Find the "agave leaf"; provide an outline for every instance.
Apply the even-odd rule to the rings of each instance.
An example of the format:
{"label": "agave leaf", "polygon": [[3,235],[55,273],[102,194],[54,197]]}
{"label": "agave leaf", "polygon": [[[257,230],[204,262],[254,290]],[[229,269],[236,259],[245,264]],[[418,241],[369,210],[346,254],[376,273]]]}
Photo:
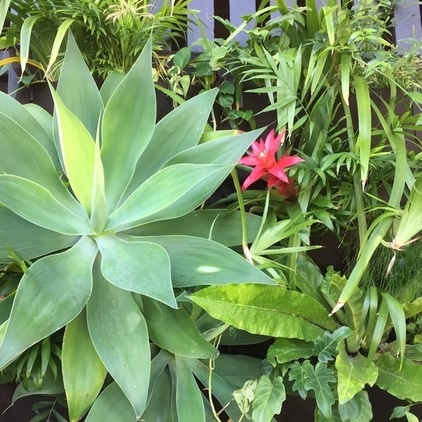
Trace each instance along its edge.
{"label": "agave leaf", "polygon": [[[185,235],[208,238],[226,246],[231,246],[240,245],[242,241],[241,213],[237,211],[218,209],[204,209],[191,212],[181,217],[152,223],[133,228],[125,233],[137,236],[152,236],[164,234],[169,235]],[[262,218],[256,214],[246,213],[247,238],[252,241],[254,240],[262,222]]]}
{"label": "agave leaf", "polygon": [[87,318],[89,332],[94,346],[102,362],[124,393],[134,408],[137,417],[141,416],[145,408],[147,399],[150,371],[150,348],[147,327],[143,316],[134,300],[132,293],[121,289],[108,282],[102,275],[97,265],[94,268],[94,287],[92,295],[87,305]]}
{"label": "agave leaf", "polygon": [[9,174],[22,177],[38,184],[49,190],[54,197],[67,208],[74,213],[82,216],[86,214],[81,207],[63,184],[47,152],[28,131],[23,128],[16,122],[10,119],[7,115],[0,113],[0,132],[3,136],[0,137],[0,148],[2,152],[0,156],[0,173]]}
{"label": "agave leaf", "polygon": [[205,127],[208,118],[218,90],[210,90],[192,98],[173,110],[156,124],[151,140],[138,161],[134,174],[125,194],[125,199],[132,193],[147,179],[163,167],[168,160],[179,153],[198,144]]}
{"label": "agave leaf", "polygon": [[92,232],[89,221],[87,217],[83,218],[75,214],[63,205],[46,189],[38,184],[26,179],[16,176],[0,175],[0,200],[4,205],[24,219],[32,223],[53,231],[64,234],[74,235],[81,234],[91,234]]}
{"label": "agave leaf", "polygon": [[0,368],[4,368],[20,354],[32,345],[60,329],[76,317],[84,307],[90,297],[92,288],[92,265],[97,252],[97,248],[94,242],[88,237],[83,237],[78,243],[66,252],[47,256],[35,262],[24,275],[19,283],[7,328],[3,341],[0,346]]}
{"label": "agave leaf", "polygon": [[175,410],[172,405],[174,400],[172,389],[172,382],[169,369],[168,368],[160,373],[154,385],[154,389],[153,391],[147,407],[143,415],[143,419],[146,421],[167,422],[178,422]]}
{"label": "agave leaf", "polygon": [[179,217],[191,211],[205,200],[219,185],[230,171],[230,166],[222,165],[178,164],[162,169],[141,185],[119,208],[110,215],[106,230],[121,231],[143,224],[161,220]]}
{"label": "agave leaf", "polygon": [[105,108],[102,125],[102,158],[104,166],[105,175],[106,193],[109,209],[114,210],[121,198],[134,173],[137,161],[150,141],[155,126],[156,112],[155,93],[152,75],[152,62],[151,41],[149,41],[132,68],[117,87],[109,99]]}
{"label": "agave leaf", "polygon": [[170,258],[172,279],[174,287],[185,287],[194,286],[215,285],[233,283],[255,283],[276,284],[273,280],[264,273],[252,265],[245,259],[233,251],[213,241],[206,239],[187,236],[164,236],[141,237],[142,240],[148,241],[159,244],[165,248]]}
{"label": "agave leaf", "polygon": [[238,328],[257,334],[300,339],[311,341],[318,339],[326,329],[332,330],[336,328],[336,323],[328,317],[325,308],[312,298],[295,291],[287,290],[279,286],[252,284],[231,285],[221,286],[212,286],[199,291],[191,296],[192,300],[203,308],[212,316]]}
{"label": "agave leaf", "polygon": [[69,32],[65,56],[57,88],[57,92],[61,100],[65,106],[85,127],[93,138],[95,139],[100,118],[103,108],[102,100],[96,84],[75,42],[73,35]]}
{"label": "agave leaf", "polygon": [[104,105],[106,105],[119,84],[121,83],[125,76],[125,75],[126,74],[121,71],[116,70],[112,72],[111,72],[106,79],[102,85],[100,90],[100,94],[103,101]]}
{"label": "agave leaf", "polygon": [[83,312],[67,325],[63,339],[62,356],[62,365],[63,379],[69,411],[70,422],[74,422],[79,421],[89,409],[99,393],[104,382],[107,371],[99,358],[94,348],[88,332],[85,312]]}
{"label": "agave leaf", "polygon": [[86,418],[86,422],[117,422],[115,421],[124,422],[133,422],[137,419],[135,413],[131,404],[121,389],[116,382],[112,382],[100,395],[93,405]]}
{"label": "agave leaf", "polygon": [[101,267],[102,274],[109,282],[122,289],[142,294],[160,301],[174,308],[178,307],[177,306],[172,287],[170,269],[170,260],[168,254],[162,246],[149,242],[140,241],[135,240],[127,241],[116,236],[100,236],[96,240],[102,256]]}
{"label": "agave leaf", "polygon": [[194,357],[204,359],[213,359],[217,357],[218,352],[199,332],[196,326],[184,308],[176,309],[172,309],[160,303],[143,297],[143,312],[147,321],[149,335],[152,341],[161,348],[179,356]]}
{"label": "agave leaf", "polygon": [[76,196],[87,212],[90,214],[92,202],[92,186],[94,185],[95,169],[95,143],[87,128],[84,125],[65,105],[57,93],[51,88],[52,95],[54,101],[57,120],[60,145],[65,169],[70,185]]}
{"label": "agave leaf", "polygon": [[11,250],[18,256],[24,260],[27,260],[71,247],[77,242],[79,236],[69,236],[61,234],[57,232],[45,229],[26,220],[20,217],[5,207],[0,206],[0,231],[1,235],[0,242],[0,263],[6,263],[12,261],[9,250]]}
{"label": "agave leaf", "polygon": [[181,163],[204,164],[230,164],[235,165],[246,150],[251,144],[262,132],[262,129],[238,135],[226,137],[192,147],[183,151],[172,158],[165,164],[166,166]]}
{"label": "agave leaf", "polygon": [[[217,373],[213,371],[212,376],[212,394],[217,399],[221,406],[225,408],[225,411],[233,421],[239,421],[239,418],[242,416],[239,408],[233,400],[233,396],[232,394],[237,387],[233,385]],[[210,369],[208,365],[196,359],[189,359],[188,362],[192,371],[201,383],[205,386],[209,386],[210,374]]]}
{"label": "agave leaf", "polygon": [[56,168],[60,168],[59,160],[51,129],[47,130],[30,111],[26,108],[28,105],[24,106],[22,105],[10,96],[0,91],[0,113],[1,113],[9,118],[18,125],[25,129],[32,137],[36,139],[39,144],[45,149],[53,162]]}
{"label": "agave leaf", "polygon": [[205,412],[202,394],[196,381],[192,373],[186,358],[176,355],[175,360],[169,364],[172,371],[172,378],[175,377],[175,385],[176,407],[179,422],[180,421],[205,422]]}

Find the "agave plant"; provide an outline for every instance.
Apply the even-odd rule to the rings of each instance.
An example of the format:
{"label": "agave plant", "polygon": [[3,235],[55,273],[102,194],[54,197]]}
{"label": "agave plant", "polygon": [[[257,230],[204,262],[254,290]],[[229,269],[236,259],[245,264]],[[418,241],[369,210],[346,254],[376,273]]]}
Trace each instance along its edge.
{"label": "agave plant", "polygon": [[[112,74],[99,91],[74,41],[70,35],[57,91],[51,88],[55,106],[54,117],[35,105],[23,106],[5,94],[0,96],[0,263],[9,263],[16,257],[29,264],[15,292],[0,302],[1,314],[7,316],[0,327],[0,369],[8,367],[30,347],[63,328],[62,375],[71,421],[77,421],[91,408],[87,420],[135,420],[147,412],[152,415],[163,411],[162,401],[154,400],[154,385],[169,389],[176,411],[173,420],[205,420],[204,399],[193,374],[206,386],[210,369],[199,359],[216,359],[218,351],[200,332],[191,317],[185,293],[202,286],[232,283],[273,283],[272,279],[225,245],[240,243],[240,227],[234,214],[224,216],[222,211],[195,211],[220,185],[260,131],[218,138],[210,142],[200,143],[216,95],[215,91],[206,92],[181,105],[157,123],[150,41],[128,74]],[[214,391],[223,405],[230,401],[230,385],[221,378]]]}

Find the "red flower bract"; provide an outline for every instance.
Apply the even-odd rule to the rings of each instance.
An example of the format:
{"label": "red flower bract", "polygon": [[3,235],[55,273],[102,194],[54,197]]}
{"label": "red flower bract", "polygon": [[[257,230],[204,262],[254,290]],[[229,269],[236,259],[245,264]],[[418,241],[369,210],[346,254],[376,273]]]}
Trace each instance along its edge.
{"label": "red flower bract", "polygon": [[277,162],[276,154],[280,146],[284,141],[285,131],[276,137],[273,129],[264,140],[255,141],[251,146],[252,151],[248,152],[248,156],[240,158],[239,163],[249,166],[254,167],[250,175],[247,177],[242,186],[242,190],[246,189],[252,184],[264,176],[269,176],[268,181],[268,187],[276,186],[278,180],[289,185],[290,181],[285,171],[286,168],[304,161],[300,157],[284,155]]}

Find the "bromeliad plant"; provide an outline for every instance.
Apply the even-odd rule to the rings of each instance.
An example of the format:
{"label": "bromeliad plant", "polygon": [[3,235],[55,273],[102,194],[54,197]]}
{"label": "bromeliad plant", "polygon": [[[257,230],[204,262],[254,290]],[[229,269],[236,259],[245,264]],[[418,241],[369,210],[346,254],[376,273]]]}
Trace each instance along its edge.
{"label": "bromeliad plant", "polygon": [[[55,105],[54,117],[34,105],[22,106],[6,94],[0,95],[0,262],[10,266],[17,261],[24,273],[14,292],[13,288],[0,303],[0,369],[11,372],[25,355],[32,347],[57,332],[55,342],[63,336],[60,371],[54,371],[54,365],[46,359],[48,340],[40,345],[42,369],[53,368],[45,391],[65,391],[71,421],[78,421],[89,411],[86,421],[134,421],[144,416],[157,420],[165,413],[173,421],[205,421],[207,413],[216,413],[211,397],[213,393],[224,407],[229,402],[234,388],[222,375],[215,375],[208,402],[199,389],[195,376],[206,387],[209,383],[209,363],[219,354],[211,342],[221,331],[220,323],[213,320],[198,330],[195,320],[199,314],[185,297],[199,286],[248,282],[274,284],[273,280],[226,246],[239,245],[241,229],[237,214],[216,210],[195,210],[216,190],[260,131],[222,137],[200,143],[216,94],[213,89],[182,104],[156,124],[150,41],[128,74],[112,74],[99,91],[71,36],[57,90],[51,89]],[[234,405],[226,409],[233,419],[241,414]],[[234,360],[223,358],[223,367],[232,367]],[[251,216],[252,226],[258,221]]]}

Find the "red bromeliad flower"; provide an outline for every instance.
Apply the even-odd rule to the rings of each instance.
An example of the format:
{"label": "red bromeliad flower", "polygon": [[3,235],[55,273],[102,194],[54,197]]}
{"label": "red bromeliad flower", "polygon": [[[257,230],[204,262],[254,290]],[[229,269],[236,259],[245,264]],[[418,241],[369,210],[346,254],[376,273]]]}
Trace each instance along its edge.
{"label": "red bromeliad flower", "polygon": [[284,155],[277,162],[276,154],[280,145],[284,142],[285,131],[276,137],[273,129],[264,140],[255,141],[251,146],[253,152],[248,152],[248,156],[240,158],[239,163],[249,166],[254,166],[251,174],[247,177],[242,186],[242,190],[246,189],[254,182],[265,176],[268,183],[268,187],[279,186],[283,184],[290,184],[291,182],[285,171],[286,168],[303,161],[303,159],[297,156],[292,156]]}

